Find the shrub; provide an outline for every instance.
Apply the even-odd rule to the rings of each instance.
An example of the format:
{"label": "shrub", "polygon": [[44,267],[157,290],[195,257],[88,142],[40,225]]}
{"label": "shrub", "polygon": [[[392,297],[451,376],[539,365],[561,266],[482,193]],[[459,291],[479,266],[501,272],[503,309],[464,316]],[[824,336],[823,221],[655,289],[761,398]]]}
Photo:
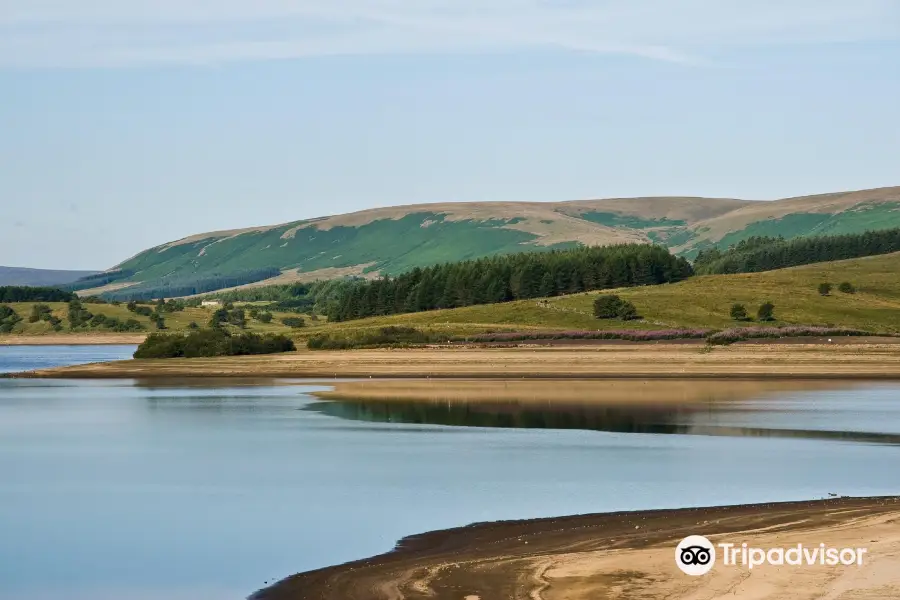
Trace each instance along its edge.
{"label": "shrub", "polygon": [[234,309],[229,311],[228,316],[228,323],[242,329],[246,327],[246,320],[245,313],[243,309]]}
{"label": "shrub", "polygon": [[292,328],[300,328],[304,327],[305,323],[304,319],[300,317],[286,317],[281,319],[282,324]]}
{"label": "shrub", "polygon": [[746,327],[729,329],[709,335],[707,339],[708,344],[725,345],[744,340],[750,339],[798,337],[825,336],[861,336],[872,335],[871,333],[863,330],[845,328],[805,326],[790,326],[786,327]]}
{"label": "shrub", "polygon": [[149,316],[151,321],[155,326],[157,330],[165,330],[166,326],[164,317],[159,313],[153,313]]}
{"label": "shrub", "polygon": [[830,295],[832,288],[832,284],[825,282],[819,284],[818,289],[818,293],[823,296],[827,296]]}
{"label": "shrub", "polygon": [[617,295],[599,295],[594,302],[594,316],[599,319],[610,319],[615,318],[619,315],[619,311],[623,304],[622,299]]}
{"label": "shrub", "polygon": [[186,335],[176,334],[151,334],[138,348],[134,355],[135,359],[148,358],[184,358],[241,355],[270,354],[297,350],[294,342],[285,336],[272,334],[262,335],[251,333],[232,335],[220,328],[193,331]]}
{"label": "shrub", "polygon": [[856,288],[852,283],[848,282],[842,282],[838,287],[840,292],[848,294],[852,294],[856,293]]}
{"label": "shrub", "polygon": [[22,319],[12,308],[6,305],[0,305],[0,333],[10,333],[18,322],[19,323]]}
{"label": "shrub", "polygon": [[774,311],[774,304],[770,302],[766,302],[760,306],[757,312],[757,317],[759,321],[766,322],[775,320]]}
{"label": "shrub", "polygon": [[39,303],[32,306],[32,311],[28,320],[31,323],[35,323],[39,321],[49,321],[52,316],[52,310],[48,305]]}
{"label": "shrub", "polygon": [[425,344],[441,340],[437,335],[427,333],[411,327],[401,326],[389,326],[371,330],[358,331],[342,336],[334,334],[318,334],[311,337],[307,342],[307,347],[312,350],[335,350],[392,346],[405,346],[417,344]]}
{"label": "shrub", "polygon": [[736,303],[732,305],[730,313],[731,318],[736,321],[749,321],[745,306],[742,304]]}
{"label": "shrub", "polygon": [[153,311],[150,307],[146,306],[140,306],[133,303],[129,303],[128,309],[138,315],[147,317],[151,317]]}
{"label": "shrub", "polygon": [[270,323],[273,319],[273,315],[269,312],[261,312],[256,315],[256,317],[260,322],[265,323]]}
{"label": "shrub", "polygon": [[227,309],[223,308],[219,308],[213,312],[209,323],[210,327],[216,328],[227,322],[229,318],[229,314]]}
{"label": "shrub", "polygon": [[192,330],[194,330],[199,329],[199,325],[194,321],[192,321],[188,324],[188,328]]}
{"label": "shrub", "polygon": [[78,298],[73,296],[73,297],[68,304],[68,317],[70,324],[70,328],[73,329],[86,326],[93,317],[93,314],[84,308]]}
{"label": "shrub", "polygon": [[617,313],[618,318],[625,321],[631,320],[635,320],[640,318],[635,307],[631,302],[627,301],[623,301],[619,307]]}
{"label": "shrub", "polygon": [[463,338],[454,338],[454,341],[488,342],[512,342],[536,340],[561,340],[565,339],[582,340],[594,339],[601,340],[655,341],[677,339],[698,339],[707,337],[713,331],[705,329],[667,329],[665,330],[583,330],[540,332],[528,331],[520,332],[485,333]]}

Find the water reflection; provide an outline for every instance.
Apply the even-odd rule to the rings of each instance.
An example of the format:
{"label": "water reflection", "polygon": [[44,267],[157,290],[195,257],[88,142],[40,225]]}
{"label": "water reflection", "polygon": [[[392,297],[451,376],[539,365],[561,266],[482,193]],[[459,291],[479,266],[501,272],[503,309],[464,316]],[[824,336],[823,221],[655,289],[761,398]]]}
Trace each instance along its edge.
{"label": "water reflection", "polygon": [[[757,382],[703,382],[688,392],[688,388],[673,381],[667,393],[664,385],[615,382],[581,382],[576,386],[569,385],[567,395],[550,400],[550,385],[514,381],[482,385],[480,394],[474,382],[429,384],[411,394],[421,394],[422,399],[409,399],[410,387],[406,384],[405,394],[392,395],[396,383],[356,382],[318,395],[339,400],[311,403],[302,409],[346,420],[380,423],[435,425],[462,427],[578,430],[647,434],[673,434],[715,436],[798,438],[900,445],[900,430],[886,425],[900,418],[900,405],[885,394],[881,399],[875,389],[867,390],[868,403],[854,402],[857,386],[831,384],[831,391],[823,390],[821,383],[778,385],[761,385]],[[358,392],[359,398],[341,396]],[[576,400],[579,391],[583,399]]]}

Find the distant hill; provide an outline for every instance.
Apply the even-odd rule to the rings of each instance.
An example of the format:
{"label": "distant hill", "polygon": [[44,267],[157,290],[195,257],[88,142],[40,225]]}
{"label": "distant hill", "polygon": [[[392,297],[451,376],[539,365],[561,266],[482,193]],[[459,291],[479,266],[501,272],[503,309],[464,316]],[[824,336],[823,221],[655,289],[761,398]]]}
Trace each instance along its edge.
{"label": "distant hill", "polygon": [[71,283],[80,278],[97,273],[97,271],[51,270],[0,266],[0,286],[12,285],[29,286],[51,286]]}
{"label": "distant hill", "polygon": [[704,248],[725,247],[753,236],[781,236],[789,238],[822,234],[837,234],[900,227],[900,187],[896,187],[767,201],[753,201],[723,198],[668,197],[590,200],[550,203],[515,202],[426,204],[383,208],[282,224],[199,234],[151,248],[117,266],[129,275],[87,293],[127,289],[138,285],[145,290],[163,281],[200,279],[278,268],[282,273],[263,282],[278,283],[353,275],[395,274],[419,266],[513,252],[629,242],[659,243],[690,259]]}

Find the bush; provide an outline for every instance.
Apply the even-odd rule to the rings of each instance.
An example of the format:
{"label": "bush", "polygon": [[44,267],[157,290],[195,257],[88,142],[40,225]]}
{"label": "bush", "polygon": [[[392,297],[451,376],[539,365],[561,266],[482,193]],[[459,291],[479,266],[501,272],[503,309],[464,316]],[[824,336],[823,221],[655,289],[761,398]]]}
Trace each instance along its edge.
{"label": "bush", "polygon": [[872,335],[872,333],[862,330],[836,327],[796,326],[786,327],[752,327],[734,328],[711,334],[707,338],[707,343],[714,345],[725,345],[749,339],[760,339],[769,338],[774,339],[790,337],[854,336],[861,336]]}
{"label": "bush", "polygon": [[832,284],[825,282],[818,285],[818,293],[822,296],[826,296],[830,295],[832,288]]}
{"label": "bush", "polygon": [[746,321],[750,320],[747,314],[745,306],[742,304],[736,303],[732,305],[730,313],[731,318],[736,321]]}
{"label": "bush", "polygon": [[242,329],[246,327],[246,320],[245,313],[243,309],[234,309],[229,311],[228,316],[228,323]]}
{"label": "bush", "polygon": [[256,315],[256,317],[260,322],[265,323],[270,323],[273,319],[273,315],[269,312],[261,312]]}
{"label": "bush", "polygon": [[216,328],[227,322],[228,322],[229,316],[228,310],[224,308],[219,308],[213,312],[209,323],[210,327]]}
{"label": "bush", "polygon": [[300,328],[304,327],[305,323],[304,319],[300,317],[286,317],[281,319],[282,324],[292,328]]}
{"label": "bush", "polygon": [[371,330],[358,331],[342,336],[331,334],[318,334],[311,337],[307,342],[307,347],[312,350],[336,350],[393,346],[404,346],[436,342],[442,339],[446,342],[446,337],[441,338],[437,335],[424,332],[411,327],[401,326],[389,326]]}
{"label": "bush", "polygon": [[35,323],[41,321],[49,321],[52,316],[52,310],[48,305],[39,303],[32,306],[32,311],[28,320],[31,323]]}
{"label": "bush", "polygon": [[285,336],[272,334],[262,335],[251,333],[232,335],[221,328],[193,331],[186,335],[176,334],[151,334],[138,348],[134,355],[135,359],[158,358],[183,358],[268,354],[292,351],[296,350],[294,342]]}
{"label": "bush", "polygon": [[664,330],[592,330],[507,332],[497,333],[486,333],[470,336],[453,338],[453,341],[485,343],[495,342],[504,343],[538,340],[561,340],[565,339],[578,340],[623,340],[643,342],[678,339],[698,339],[705,338],[714,332],[707,329],[668,329]]}
{"label": "bush", "polygon": [[766,322],[775,320],[774,311],[774,304],[770,302],[766,302],[760,306],[757,312],[757,317],[759,321]]}
{"label": "bush", "polygon": [[161,314],[157,313],[153,313],[149,316],[152,323],[153,323],[157,330],[166,330],[165,319]]}
{"label": "bush", "polygon": [[6,305],[0,305],[0,333],[10,333],[18,322],[19,323],[22,319],[12,308]]}
{"label": "bush", "polygon": [[192,330],[196,330],[199,329],[199,325],[194,321],[192,321],[188,324],[188,328]]}
{"label": "bush", "polygon": [[594,316],[599,319],[610,319],[615,318],[619,315],[619,311],[623,304],[622,299],[617,295],[599,295],[594,302]]}
{"label": "bush", "polygon": [[92,319],[94,315],[84,308],[78,298],[73,296],[68,305],[68,317],[70,324],[70,329],[74,329],[86,326]]}
{"label": "bush", "polygon": [[623,301],[618,310],[617,315],[619,319],[626,321],[631,320],[635,320],[640,318],[637,312],[635,306],[631,302],[627,301]]}
{"label": "bush", "polygon": [[842,282],[838,287],[840,292],[848,294],[852,294],[856,293],[856,288],[852,283],[848,282]]}

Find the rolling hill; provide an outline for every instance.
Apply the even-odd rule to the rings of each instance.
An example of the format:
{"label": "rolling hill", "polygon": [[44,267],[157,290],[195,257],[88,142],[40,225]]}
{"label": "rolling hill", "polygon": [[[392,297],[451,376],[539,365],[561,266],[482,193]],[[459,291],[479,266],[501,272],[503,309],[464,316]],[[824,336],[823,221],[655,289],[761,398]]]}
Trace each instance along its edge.
{"label": "rolling hill", "polygon": [[550,203],[513,202],[426,204],[381,208],[284,224],[198,234],[151,248],[117,265],[123,276],[81,294],[148,289],[165,282],[247,273],[249,278],[275,267],[281,274],[256,277],[264,284],[328,278],[349,275],[395,274],[419,266],[519,251],[629,242],[658,243],[690,258],[703,248],[729,245],[755,235],[780,235],[786,238],[822,234],[852,233],[900,226],[900,187],[895,187],[766,201],[754,201],[720,198],[667,197],[590,200]]}
{"label": "rolling hill", "polygon": [[[338,333],[394,325],[411,326],[451,336],[503,331],[638,329],[704,328],[723,329],[728,327],[769,325],[778,326],[798,325],[851,327],[875,332],[900,334],[900,253],[808,265],[758,273],[698,276],[676,283],[591,292],[556,297],[378,317],[342,322],[316,324],[300,331],[303,337],[317,333]],[[625,322],[616,319],[600,320],[593,317],[592,306],[597,294],[614,293],[633,303],[643,319]],[[765,301],[774,302],[776,322],[768,323],[737,323],[729,315],[732,303],[743,303],[751,314]],[[851,282],[858,290],[850,295],[836,291],[828,296],[819,295],[819,283],[830,282],[836,285],[843,281]]]}
{"label": "rolling hill", "polygon": [[50,270],[0,266],[0,286],[52,286],[69,284],[80,278],[94,274],[98,271]]}

